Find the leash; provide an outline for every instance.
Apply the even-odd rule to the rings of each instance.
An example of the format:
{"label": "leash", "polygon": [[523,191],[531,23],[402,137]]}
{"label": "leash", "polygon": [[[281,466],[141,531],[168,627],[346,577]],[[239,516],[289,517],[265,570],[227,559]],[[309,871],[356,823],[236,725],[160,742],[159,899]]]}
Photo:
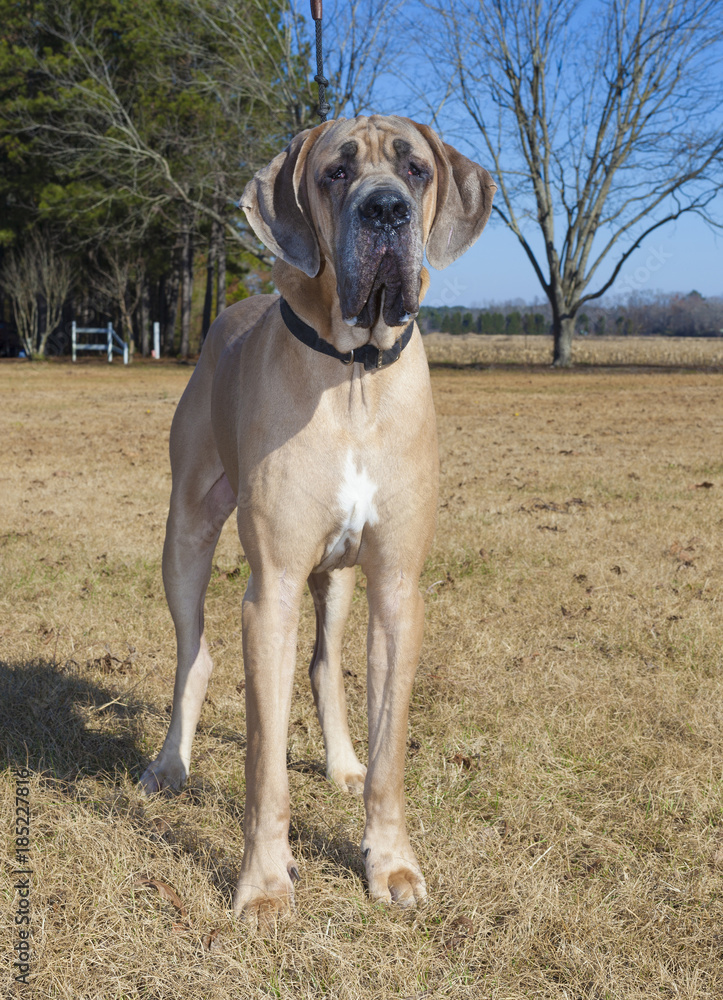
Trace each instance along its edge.
{"label": "leash", "polygon": [[320,122],[325,122],[331,109],[325,98],[325,92],[330,83],[323,73],[322,23],[322,0],[310,0],[311,14],[315,24],[316,54],[317,73],[314,79],[318,86],[319,103],[317,112]]}
{"label": "leash", "polygon": [[390,349],[383,351],[368,343],[345,353],[340,352],[300,318],[282,296],[280,302],[281,315],[287,328],[299,341],[312,349],[335,359],[346,365],[363,363],[365,371],[372,371],[387,367],[398,360],[403,349],[409,344],[414,328],[414,320],[410,321],[403,333]]}

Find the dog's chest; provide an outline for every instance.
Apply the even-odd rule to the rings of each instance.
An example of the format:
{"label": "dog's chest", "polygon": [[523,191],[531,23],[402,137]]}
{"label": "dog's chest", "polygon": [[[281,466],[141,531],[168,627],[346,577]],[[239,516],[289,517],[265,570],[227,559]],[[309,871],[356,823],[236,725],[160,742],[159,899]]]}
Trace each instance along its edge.
{"label": "dog's chest", "polygon": [[378,485],[371,477],[363,463],[349,451],[346,456],[342,474],[335,500],[335,522],[333,530],[327,538],[322,559],[317,570],[328,570],[354,565],[357,559],[364,527],[376,525],[379,516],[375,501]]}

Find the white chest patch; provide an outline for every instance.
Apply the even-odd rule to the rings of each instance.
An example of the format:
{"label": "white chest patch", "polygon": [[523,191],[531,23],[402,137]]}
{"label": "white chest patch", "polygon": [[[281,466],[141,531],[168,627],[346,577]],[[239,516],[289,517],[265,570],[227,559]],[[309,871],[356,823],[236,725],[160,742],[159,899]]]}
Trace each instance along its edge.
{"label": "white chest patch", "polygon": [[378,514],[374,502],[377,485],[372,481],[364,467],[358,467],[351,453],[347,452],[343,476],[337,497],[340,518],[337,529],[325,547],[324,555],[319,569],[330,569],[354,564],[357,555],[363,530],[366,525],[372,526],[378,522]]}

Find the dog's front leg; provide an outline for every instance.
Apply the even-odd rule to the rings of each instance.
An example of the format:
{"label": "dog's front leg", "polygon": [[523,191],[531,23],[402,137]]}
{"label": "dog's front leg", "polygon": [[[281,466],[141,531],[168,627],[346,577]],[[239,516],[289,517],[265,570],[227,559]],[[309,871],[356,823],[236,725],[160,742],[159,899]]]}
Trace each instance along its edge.
{"label": "dog's front leg", "polygon": [[373,899],[409,906],[426,898],[425,882],[408,838],[405,821],[404,774],[409,700],[421,646],[423,623],[423,604],[416,577],[409,579],[400,571],[395,577],[369,578],[367,588],[369,603],[368,666],[369,762],[364,792],[366,823],[362,845],[370,894]]}
{"label": "dog's front leg", "polygon": [[290,811],[286,756],[288,726],[295,660],[299,604],[303,584],[293,585],[284,574],[252,573],[243,603],[243,641],[247,734],[244,836],[245,845],[241,871],[233,901],[235,913],[263,930],[269,929],[278,915],[293,907],[293,883],[299,874],[288,841]]}

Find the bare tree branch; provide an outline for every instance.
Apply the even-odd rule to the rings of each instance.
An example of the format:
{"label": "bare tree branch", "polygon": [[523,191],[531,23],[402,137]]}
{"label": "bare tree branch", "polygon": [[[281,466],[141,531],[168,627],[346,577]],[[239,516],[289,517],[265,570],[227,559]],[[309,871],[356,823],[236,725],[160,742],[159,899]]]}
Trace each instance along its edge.
{"label": "bare tree branch", "polygon": [[[723,53],[719,5],[713,0],[614,0],[585,7],[577,0],[452,0],[448,5],[424,4],[443,28],[445,55],[459,91],[458,101],[447,101],[446,110],[473,124],[484,154],[492,159],[499,190],[496,212],[519,240],[552,307],[556,363],[568,364],[575,316],[581,304],[609,290],[626,262],[649,234],[687,213],[697,213],[715,225],[714,202],[723,185],[723,89],[717,65]],[[536,251],[533,234],[543,237],[543,253]],[[595,279],[599,286],[586,292]],[[603,266],[610,271],[600,279]]]}

